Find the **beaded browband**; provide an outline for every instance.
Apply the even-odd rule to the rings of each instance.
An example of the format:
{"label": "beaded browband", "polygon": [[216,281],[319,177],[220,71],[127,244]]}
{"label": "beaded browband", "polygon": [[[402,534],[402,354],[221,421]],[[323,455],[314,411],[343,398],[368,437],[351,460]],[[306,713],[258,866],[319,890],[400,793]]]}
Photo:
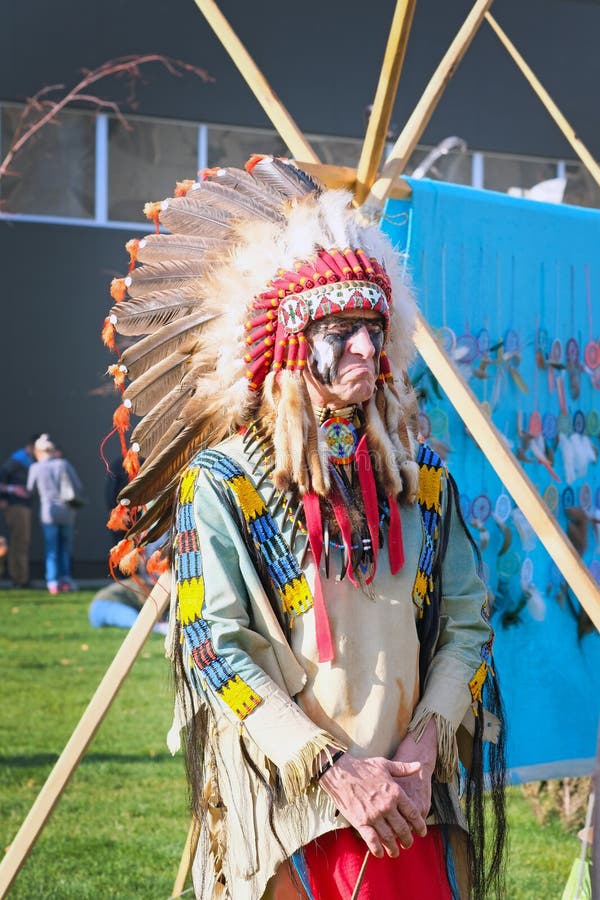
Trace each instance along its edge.
{"label": "beaded browband", "polygon": [[[369,257],[360,249],[347,248],[342,251],[336,249],[322,250],[313,258],[295,263],[295,271],[280,269],[267,285],[267,290],[258,295],[251,304],[249,317],[245,326],[247,332],[245,361],[247,365],[246,375],[251,391],[259,391],[269,370],[301,371],[306,365],[308,349],[304,331],[309,322],[347,310],[371,310],[381,313],[387,334],[392,300],[390,278],[377,260]],[[384,351],[381,352],[379,377],[386,380],[390,375],[390,366]]]}

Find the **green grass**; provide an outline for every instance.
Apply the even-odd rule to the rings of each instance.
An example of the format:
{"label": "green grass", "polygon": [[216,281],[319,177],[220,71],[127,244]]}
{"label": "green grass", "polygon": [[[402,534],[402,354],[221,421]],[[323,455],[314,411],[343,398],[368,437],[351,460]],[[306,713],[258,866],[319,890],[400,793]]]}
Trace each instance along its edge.
{"label": "green grass", "polygon": [[[10,891],[10,899],[99,900],[112,897],[165,900],[170,894],[187,832],[186,790],[181,757],[171,758],[164,740],[171,722],[172,704],[169,667],[163,655],[163,638],[152,634]],[[91,629],[86,616],[92,593],[84,591],[52,598],[43,591],[20,592],[0,591],[0,842],[7,847],[20,826],[126,634],[118,629]],[[540,827],[517,788],[509,792],[510,850],[506,897],[516,900],[547,900],[560,897],[580,845],[575,835],[566,833],[557,821]]]}

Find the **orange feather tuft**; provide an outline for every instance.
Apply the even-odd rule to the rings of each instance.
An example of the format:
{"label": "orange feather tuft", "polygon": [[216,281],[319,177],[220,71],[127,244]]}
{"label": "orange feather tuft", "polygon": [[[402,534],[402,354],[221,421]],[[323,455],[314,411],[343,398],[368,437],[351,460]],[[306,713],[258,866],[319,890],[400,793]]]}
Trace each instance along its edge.
{"label": "orange feather tuft", "polygon": [[139,548],[135,546],[132,550],[121,558],[119,562],[119,568],[122,573],[128,575],[133,575],[138,570],[141,559],[141,554]]}
{"label": "orange feather tuft", "polygon": [[147,561],[146,568],[149,574],[158,576],[164,573],[169,568],[170,564],[168,558],[162,555],[162,550],[155,550]]}
{"label": "orange feather tuft", "polygon": [[133,445],[128,451],[122,462],[123,468],[127,473],[131,481],[136,476],[140,468],[139,451],[134,448],[138,445]]}
{"label": "orange feather tuft", "polygon": [[145,203],[144,209],[144,213],[148,219],[154,221],[156,228],[156,232],[159,233],[159,218],[161,210],[162,202],[160,201],[153,202]]}
{"label": "orange feather tuft", "polygon": [[126,372],[120,364],[116,363],[109,366],[107,371],[110,376],[113,377],[115,387],[122,389],[124,385],[126,376]]}
{"label": "orange feather tuft", "polygon": [[121,503],[118,503],[113,509],[105,526],[110,530],[119,531],[127,531],[131,525],[131,520],[129,506]]}
{"label": "orange feather tuft", "polygon": [[102,328],[101,335],[102,341],[110,350],[114,352],[117,350],[115,340],[116,330],[114,324],[110,321],[110,317],[106,317]]}
{"label": "orange feather tuft", "polygon": [[133,238],[126,243],[125,248],[129,254],[130,258],[129,271],[131,272],[134,268],[137,261],[138,254],[139,250],[139,239]]}
{"label": "orange feather tuft", "polygon": [[130,423],[130,416],[131,412],[130,407],[121,404],[115,411],[113,415],[113,424],[116,429],[121,432],[128,430]]}
{"label": "orange feather tuft", "polygon": [[127,290],[124,278],[113,278],[110,287],[110,295],[117,303],[121,302],[125,299]]}
{"label": "orange feather tuft", "polygon": [[175,197],[179,197],[184,196],[188,193],[191,188],[195,183],[195,181],[191,179],[185,179],[185,180],[176,182],[174,194]]}
{"label": "orange feather tuft", "polygon": [[111,548],[109,555],[109,562],[111,570],[118,566],[123,557],[131,552],[135,547],[133,540],[124,538]]}

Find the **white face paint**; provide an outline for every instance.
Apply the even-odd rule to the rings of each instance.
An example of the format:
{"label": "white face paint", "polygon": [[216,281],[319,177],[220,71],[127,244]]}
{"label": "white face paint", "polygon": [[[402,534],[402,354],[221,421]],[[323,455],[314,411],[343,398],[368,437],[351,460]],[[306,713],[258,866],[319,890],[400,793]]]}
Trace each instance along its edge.
{"label": "white face paint", "polygon": [[331,369],[334,359],[334,349],[330,342],[323,339],[318,338],[313,342],[312,349],[312,356],[317,370],[322,376]]}

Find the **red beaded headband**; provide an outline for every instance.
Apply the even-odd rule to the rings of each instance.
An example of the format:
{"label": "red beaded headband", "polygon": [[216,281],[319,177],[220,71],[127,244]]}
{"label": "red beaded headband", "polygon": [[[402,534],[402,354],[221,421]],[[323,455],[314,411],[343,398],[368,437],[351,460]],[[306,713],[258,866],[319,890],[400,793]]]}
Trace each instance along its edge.
{"label": "red beaded headband", "polygon": [[[247,331],[245,360],[248,365],[246,375],[251,391],[259,391],[271,367],[275,370],[300,371],[305,367],[308,351],[307,341],[303,332],[309,322],[348,309],[370,309],[381,313],[388,331],[391,300],[391,281],[381,265],[375,258],[370,258],[360,249],[346,248],[343,252],[336,249],[321,250],[314,259],[295,263],[295,271],[279,270],[276,277],[268,282],[267,290],[256,297],[251,306],[250,316],[245,325]],[[380,379],[391,379],[389,363],[383,350],[380,356]]]}

